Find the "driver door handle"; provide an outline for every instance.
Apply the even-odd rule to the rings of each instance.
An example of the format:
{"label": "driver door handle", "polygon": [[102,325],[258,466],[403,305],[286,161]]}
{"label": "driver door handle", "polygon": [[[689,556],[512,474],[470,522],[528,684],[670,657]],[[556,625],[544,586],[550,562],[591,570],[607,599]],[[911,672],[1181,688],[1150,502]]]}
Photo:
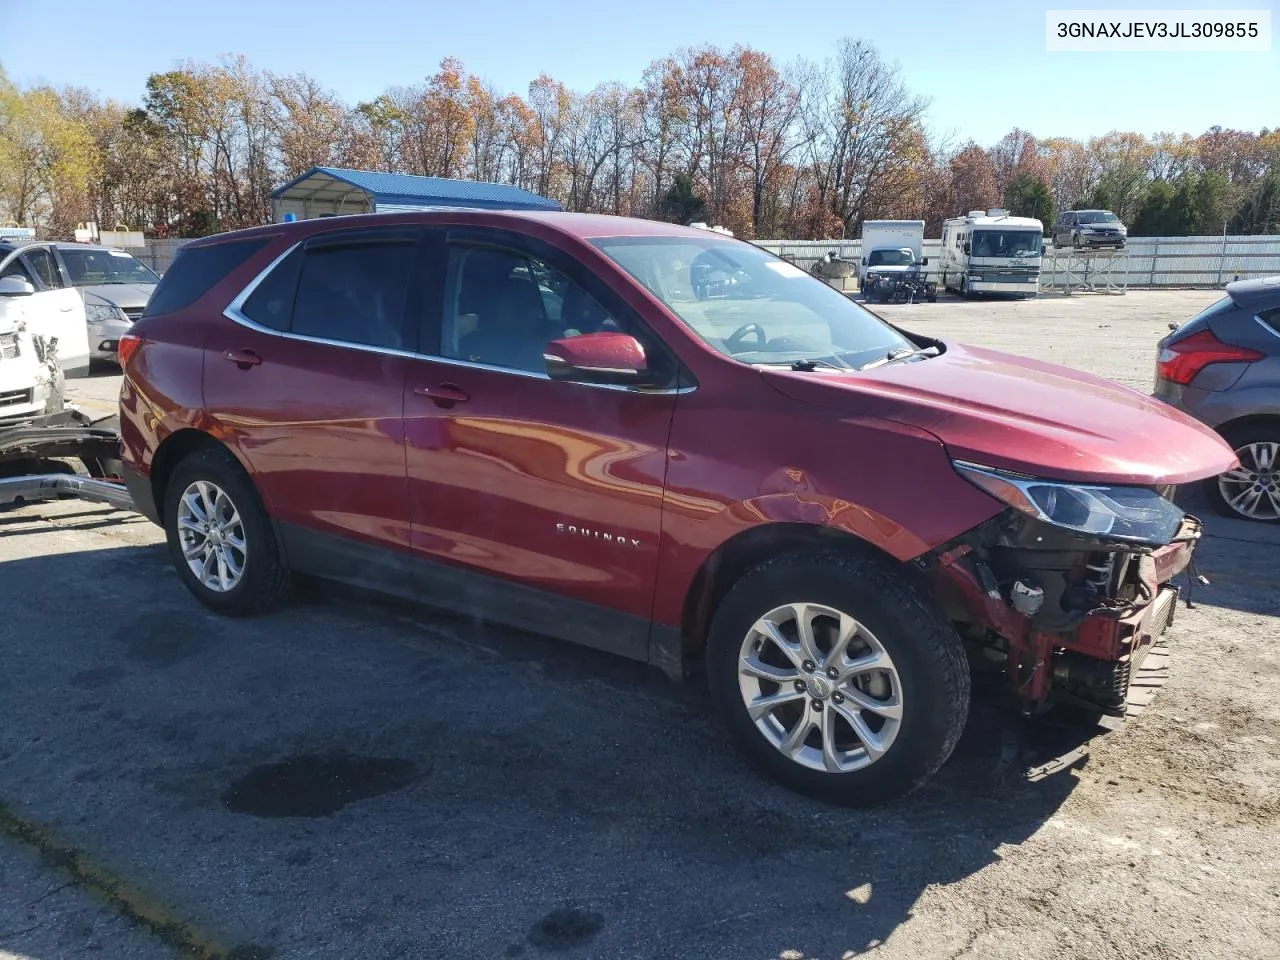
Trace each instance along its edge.
{"label": "driver door handle", "polygon": [[450,407],[455,404],[465,402],[470,399],[469,395],[455,384],[445,383],[437,386],[421,385],[414,387],[414,393],[419,396],[427,397],[441,407]]}
{"label": "driver door handle", "polygon": [[237,350],[228,350],[224,352],[223,358],[228,361],[234,363],[241,369],[247,369],[262,363],[262,357],[251,349],[246,348]]}

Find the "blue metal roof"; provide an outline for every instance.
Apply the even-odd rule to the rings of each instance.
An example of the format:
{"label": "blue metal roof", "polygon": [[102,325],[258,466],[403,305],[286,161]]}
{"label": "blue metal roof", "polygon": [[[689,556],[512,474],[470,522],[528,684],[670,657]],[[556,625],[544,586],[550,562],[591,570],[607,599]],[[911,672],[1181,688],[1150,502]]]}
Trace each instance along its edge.
{"label": "blue metal roof", "polygon": [[430,205],[479,207],[501,209],[529,209],[562,210],[560,203],[514,186],[494,183],[317,166],[272,192],[271,199],[280,199],[316,174],[324,174],[371,194],[377,207],[389,205],[407,207]]}

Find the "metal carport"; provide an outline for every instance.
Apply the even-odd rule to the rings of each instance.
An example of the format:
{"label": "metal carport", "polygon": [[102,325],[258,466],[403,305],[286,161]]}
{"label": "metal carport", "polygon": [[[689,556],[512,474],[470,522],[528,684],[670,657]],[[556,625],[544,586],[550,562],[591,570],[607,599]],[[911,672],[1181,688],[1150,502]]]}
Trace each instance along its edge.
{"label": "metal carport", "polygon": [[280,222],[290,214],[297,219],[379,212],[398,212],[445,207],[459,207],[491,209],[562,210],[561,203],[513,186],[493,183],[316,166],[272,192],[271,197],[273,221]]}

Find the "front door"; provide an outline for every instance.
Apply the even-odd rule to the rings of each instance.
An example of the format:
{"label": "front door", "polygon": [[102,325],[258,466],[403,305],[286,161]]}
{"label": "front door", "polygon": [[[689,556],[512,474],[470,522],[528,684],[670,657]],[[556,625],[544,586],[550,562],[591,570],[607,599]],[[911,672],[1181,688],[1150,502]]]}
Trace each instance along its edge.
{"label": "front door", "polygon": [[251,467],[268,510],[280,526],[293,567],[304,572],[335,574],[349,581],[393,589],[408,583],[407,565],[395,561],[394,550],[408,551],[410,535],[403,432],[404,378],[418,323],[405,320],[419,301],[414,280],[422,250],[420,229],[380,228],[323,232],[297,246],[231,305],[206,342],[205,407]]}
{"label": "front door", "polygon": [[641,336],[653,363],[675,364],[610,291],[567,255],[513,234],[472,230],[449,239],[439,325],[423,342],[436,344],[436,357],[412,361],[406,386],[406,431],[413,546],[425,561],[418,590],[432,602],[645,660],[657,565],[668,436],[676,398],[676,389],[641,391],[553,381],[546,375],[543,349],[548,340],[578,332],[618,329]]}
{"label": "front door", "polygon": [[71,378],[84,376],[88,372],[90,356],[88,334],[84,301],[79,291],[66,280],[53,254],[44,246],[33,246],[16,250],[0,261],[0,276],[16,276],[33,284],[35,292],[27,296],[9,298],[8,308],[24,323],[29,334],[51,340],[56,340],[56,356],[65,376]]}

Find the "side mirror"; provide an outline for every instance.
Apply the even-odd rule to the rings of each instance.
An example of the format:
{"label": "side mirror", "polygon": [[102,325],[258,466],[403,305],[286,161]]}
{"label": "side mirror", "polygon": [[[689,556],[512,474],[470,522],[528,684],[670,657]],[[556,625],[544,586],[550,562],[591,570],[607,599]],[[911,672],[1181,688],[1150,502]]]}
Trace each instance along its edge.
{"label": "side mirror", "polygon": [[606,385],[627,385],[638,386],[651,383],[652,375],[642,344],[632,335],[614,332],[596,332],[550,341],[544,349],[544,358],[548,375],[553,380],[579,382]]}
{"label": "side mirror", "polygon": [[1042,243],[1040,253],[1043,258],[1047,253],[1047,245]]}
{"label": "side mirror", "polygon": [[963,250],[965,254],[970,254],[970,243],[966,241],[963,245]]}
{"label": "side mirror", "polygon": [[929,261],[929,257],[923,257],[920,262],[921,266],[928,265]]}
{"label": "side mirror", "polygon": [[12,297],[33,295],[36,291],[34,286],[28,281],[18,276],[10,276],[0,278],[0,296]]}
{"label": "side mirror", "polygon": [[868,262],[868,258],[864,256],[864,257],[861,258],[861,264],[865,266]]}

